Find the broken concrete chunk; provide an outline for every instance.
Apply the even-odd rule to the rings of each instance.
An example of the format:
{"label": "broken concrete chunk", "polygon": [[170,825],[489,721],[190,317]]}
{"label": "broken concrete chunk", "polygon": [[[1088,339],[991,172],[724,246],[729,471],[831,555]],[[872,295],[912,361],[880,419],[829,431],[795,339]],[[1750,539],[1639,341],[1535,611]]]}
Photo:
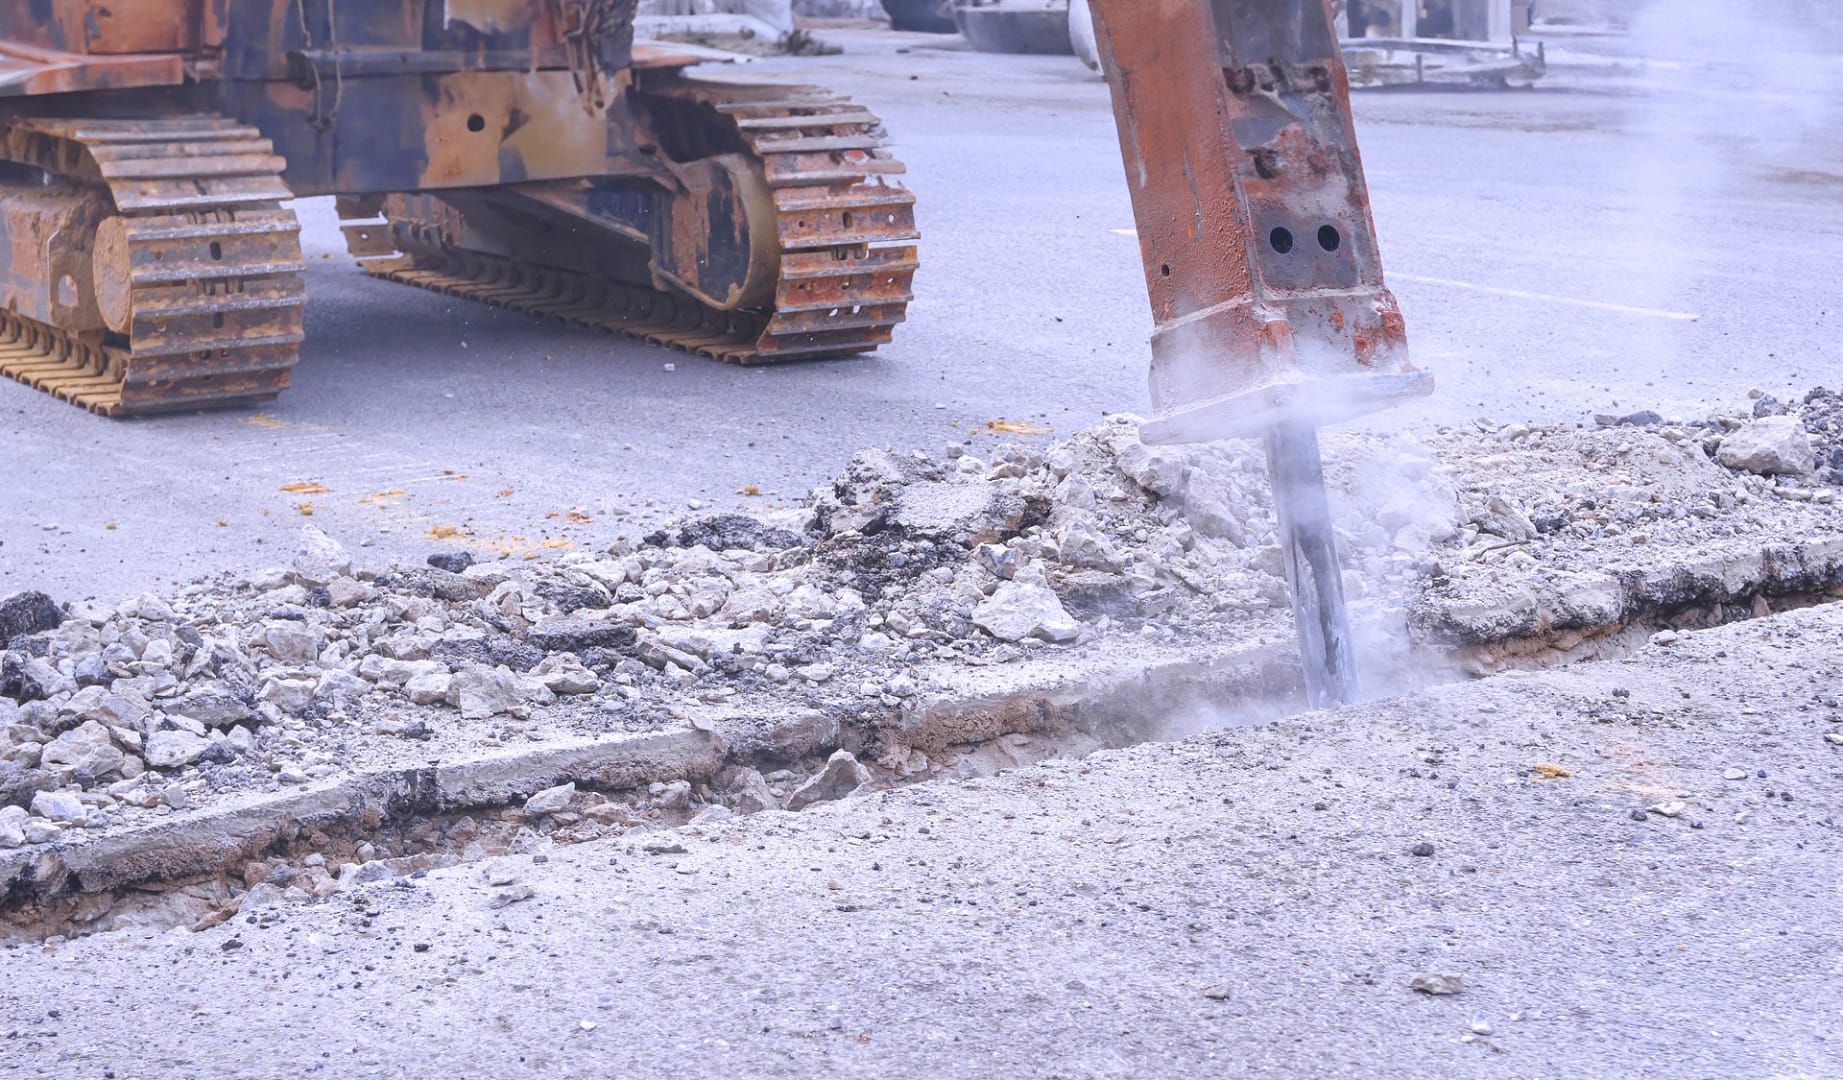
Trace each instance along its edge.
{"label": "broken concrete chunk", "polygon": [[464,550],[432,553],[427,557],[426,562],[429,566],[449,573],[458,574],[474,564],[475,560],[472,554]]}
{"label": "broken concrete chunk", "polygon": [[447,667],[438,661],[396,659],[373,653],[365,656],[357,673],[367,679],[389,686],[401,686],[420,676],[434,674],[447,674]]}
{"label": "broken concrete chunk", "polygon": [[181,767],[196,761],[211,744],[203,737],[183,730],[161,730],[153,733],[147,740],[144,755],[149,766],[166,769]]}
{"label": "broken concrete chunk", "polygon": [[60,735],[44,747],[41,756],[41,766],[48,768],[61,766],[74,767],[92,751],[101,748],[111,748],[111,737],[106,727],[92,719]]}
{"label": "broken concrete chunk", "polygon": [[74,680],[67,680],[47,661],[18,652],[10,651],[0,655],[0,696],[10,697],[22,705],[47,698],[60,690],[61,684],[70,683],[68,689],[75,690]]}
{"label": "broken concrete chunk", "polygon": [[187,693],[175,703],[166,707],[167,712],[192,718],[209,728],[226,728],[252,719],[255,713],[241,697],[224,687],[204,687]]}
{"label": "broken concrete chunk", "polygon": [[1189,465],[1182,450],[1148,446],[1135,440],[1120,448],[1117,459],[1119,470],[1140,486],[1162,499],[1181,497],[1185,490]]}
{"label": "broken concrete chunk", "polygon": [[1237,546],[1246,546],[1246,536],[1241,521],[1219,494],[1205,485],[1193,482],[1184,504],[1184,518],[1199,535],[1209,538],[1227,540]]}
{"label": "broken concrete chunk", "polygon": [[1464,986],[1463,979],[1460,975],[1451,973],[1431,973],[1416,975],[1409,984],[1411,989],[1434,996],[1448,996],[1462,993]]}
{"label": "broken concrete chunk", "polygon": [[346,671],[336,669],[327,671],[317,681],[313,694],[314,700],[327,702],[342,708],[371,691],[371,685]]}
{"label": "broken concrete chunk", "polygon": [[837,800],[850,794],[870,781],[869,771],[848,751],[841,749],[831,755],[823,769],[798,787],[788,799],[788,810],[799,810],[818,802]]}
{"label": "broken concrete chunk", "polygon": [[33,794],[54,787],[57,780],[49,773],[18,761],[0,759],[0,804],[25,804]]}
{"label": "broken concrete chunk", "polygon": [[4,647],[15,638],[54,629],[63,622],[63,614],[58,605],[42,592],[26,591],[12,594],[0,599],[0,647]]}
{"label": "broken concrete chunk", "polygon": [[320,634],[301,623],[289,621],[279,621],[269,625],[264,631],[263,640],[271,657],[284,663],[303,664],[311,663],[317,659],[324,643]]}
{"label": "broken concrete chunk", "polygon": [[635,639],[635,629],[624,623],[583,618],[560,618],[538,623],[526,632],[526,642],[547,652],[573,652],[580,653],[592,648],[624,649],[632,645]]}
{"label": "broken concrete chunk", "polygon": [[78,795],[72,792],[54,791],[41,791],[33,796],[30,809],[33,814],[60,823],[75,824],[83,822],[86,810]]}
{"label": "broken concrete chunk", "polygon": [[1499,536],[1511,541],[1527,541],[1538,537],[1538,530],[1527,514],[1500,496],[1493,494],[1481,502],[1470,502],[1465,508],[1471,522],[1483,532]]}
{"label": "broken concrete chunk", "polygon": [[1080,626],[1065,610],[1055,593],[1043,585],[1004,581],[972,614],[973,623],[1002,641],[1015,642],[1032,636],[1055,642],[1071,641],[1079,634]]}
{"label": "broken concrete chunk", "polygon": [[263,686],[260,696],[262,700],[291,715],[298,714],[312,702],[317,683],[312,679],[278,679],[269,679]]}
{"label": "broken concrete chunk", "polygon": [[326,586],[341,576],[348,575],[352,568],[352,559],[344,546],[315,526],[307,525],[299,533],[296,552],[292,562],[293,577],[301,584]]}
{"label": "broken concrete chunk", "polygon": [[1061,561],[1078,567],[1096,569],[1117,569],[1122,565],[1122,561],[1112,542],[1102,533],[1080,520],[1068,520],[1054,534]]}
{"label": "broken concrete chunk", "polygon": [[683,809],[689,805],[691,794],[691,786],[688,781],[676,780],[669,782],[655,782],[649,785],[649,797],[653,806],[663,809]]}
{"label": "broken concrete chunk", "polygon": [[452,676],[445,672],[432,672],[411,677],[404,685],[403,691],[412,702],[419,705],[427,705],[447,701],[452,691]]}
{"label": "broken concrete chunk", "polygon": [[834,665],[826,662],[819,662],[798,667],[794,671],[803,678],[815,683],[822,683],[833,677],[836,669]]}
{"label": "broken concrete chunk", "polygon": [[994,542],[1016,534],[1028,512],[1028,506],[1022,499],[1004,492],[995,485],[952,485],[916,483],[901,489],[893,517],[895,524],[911,537],[959,541],[962,537],[968,546]]}
{"label": "broken concrete chunk", "polygon": [[329,602],[336,607],[350,607],[371,599],[376,595],[376,590],[371,586],[350,577],[341,576],[326,585]]}
{"label": "broken concrete chunk", "polygon": [[120,614],[153,622],[171,622],[176,618],[176,614],[167,602],[150,594],[143,594],[121,604],[117,610]]}
{"label": "broken concrete chunk", "polygon": [[448,697],[449,703],[459,708],[464,718],[480,719],[507,712],[521,703],[524,697],[523,689],[516,678],[504,667],[491,668],[478,664],[467,664],[452,676]]}
{"label": "broken concrete chunk", "polygon": [[769,789],[767,782],[758,770],[751,768],[742,768],[731,782],[728,791],[731,805],[736,813],[747,814],[778,808],[779,804]]}
{"label": "broken concrete chunk", "polygon": [[494,894],[488,905],[491,909],[500,909],[529,899],[535,895],[533,886],[520,884],[509,887]]}
{"label": "broken concrete chunk", "polygon": [[20,847],[25,843],[24,825],[31,814],[23,807],[14,805],[0,806],[0,849],[8,849]]}
{"label": "broken concrete chunk", "polygon": [[531,676],[551,692],[558,695],[576,695],[592,693],[600,688],[601,680],[595,673],[584,667],[574,654],[565,653],[548,657],[532,670]]}
{"label": "broken concrete chunk", "polygon": [[566,808],[576,792],[576,785],[571,782],[562,785],[540,790],[529,797],[524,804],[524,812],[532,816],[542,816],[558,812]]}
{"label": "broken concrete chunk", "polygon": [[1814,459],[1810,438],[1801,420],[1794,416],[1768,416],[1755,420],[1723,438],[1717,452],[1717,460],[1726,467],[1766,475],[1802,475],[1811,471]]}

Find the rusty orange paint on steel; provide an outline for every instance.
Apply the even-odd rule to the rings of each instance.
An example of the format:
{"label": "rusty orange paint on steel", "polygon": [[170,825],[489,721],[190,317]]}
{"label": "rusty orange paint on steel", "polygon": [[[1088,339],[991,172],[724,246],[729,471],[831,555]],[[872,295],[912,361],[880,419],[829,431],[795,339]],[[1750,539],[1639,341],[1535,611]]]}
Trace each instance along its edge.
{"label": "rusty orange paint on steel", "polygon": [[[1193,0],[1133,0],[1129,3],[1093,4],[1118,69],[1132,72],[1131,100],[1157,105],[1133,109],[1117,94],[1115,111],[1129,187],[1133,188],[1143,262],[1156,319],[1162,323],[1185,313],[1180,306],[1207,307],[1245,297],[1252,287],[1238,211],[1232,206],[1204,206],[1205,202],[1233,200],[1235,173],[1222,148],[1228,135],[1221,127],[1228,114],[1219,79],[1197,79],[1197,73],[1219,70],[1207,8]],[[1186,192],[1192,199],[1170,198],[1170,194]],[[1187,283],[1203,290],[1187,293]]]}

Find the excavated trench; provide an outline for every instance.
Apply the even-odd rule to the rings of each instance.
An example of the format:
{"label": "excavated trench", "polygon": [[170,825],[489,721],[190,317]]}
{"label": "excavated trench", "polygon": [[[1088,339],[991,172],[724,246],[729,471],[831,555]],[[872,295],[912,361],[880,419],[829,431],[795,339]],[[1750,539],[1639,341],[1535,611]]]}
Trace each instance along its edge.
{"label": "excavated trench", "polygon": [[[726,740],[704,725],[417,769],[358,773],[311,791],[259,796],[84,843],[51,847],[0,867],[0,943],[14,944],[114,929],[207,928],[235,917],[258,923],[285,918],[292,904],[339,895],[362,907],[364,891],[349,886],[388,879],[405,888],[428,871],[507,853],[541,854],[550,847],[638,833],[643,854],[669,857],[684,851],[679,826],[711,823],[779,804],[795,810],[855,793],[983,776],[1053,758],[1070,758],[1219,727],[1281,720],[1307,710],[1291,650],[1271,646],[1236,649],[1232,643],[1194,643],[1198,656],[1119,677],[1106,675],[927,705],[892,720],[841,717],[832,735],[793,755],[749,740]],[[1530,670],[1628,657],[1660,634],[1707,628],[1843,599],[1843,563],[1828,559],[1819,572],[1782,572],[1766,557],[1755,581],[1682,581],[1639,593],[1639,606],[1610,621],[1589,625],[1525,613],[1521,626],[1499,636],[1419,631],[1439,644],[1422,644],[1366,677],[1376,698],[1510,670]],[[531,794],[569,784],[575,792],[560,809],[534,814],[525,807]]]}

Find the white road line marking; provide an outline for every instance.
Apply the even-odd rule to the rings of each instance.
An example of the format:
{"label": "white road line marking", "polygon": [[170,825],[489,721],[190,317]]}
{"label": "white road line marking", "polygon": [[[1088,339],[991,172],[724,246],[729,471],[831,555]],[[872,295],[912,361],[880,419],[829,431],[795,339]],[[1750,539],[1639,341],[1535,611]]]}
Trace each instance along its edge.
{"label": "white road line marking", "polygon": [[1515,298],[1534,300],[1677,321],[1698,321],[1699,314],[1626,305],[1609,302],[1491,286],[1449,279],[1410,274],[1385,272],[1386,278],[1481,292]]}
{"label": "white road line marking", "polygon": [[[1491,286],[1450,279],[1386,271],[1387,278],[1475,291],[1516,298],[1534,300],[1677,321],[1698,321],[1700,316],[1692,313],[1625,305],[1609,302]],[[1137,237],[1136,228],[1112,228],[1107,231],[1116,235]]]}
{"label": "white road line marking", "polygon": [[381,479],[388,481],[391,476],[397,474],[402,474],[414,471],[396,466],[354,470],[346,470],[336,474],[335,479],[370,482]]}
{"label": "white road line marking", "polygon": [[454,475],[444,474],[442,475],[434,475],[395,481],[396,486],[444,481],[456,482],[458,478]]}

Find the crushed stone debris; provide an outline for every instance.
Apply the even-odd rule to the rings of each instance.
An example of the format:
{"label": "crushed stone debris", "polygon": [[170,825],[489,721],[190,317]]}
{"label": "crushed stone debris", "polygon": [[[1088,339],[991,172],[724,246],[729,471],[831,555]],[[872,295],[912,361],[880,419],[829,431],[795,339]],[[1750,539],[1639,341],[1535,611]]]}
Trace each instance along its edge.
{"label": "crushed stone debris", "polygon": [[[311,784],[353,769],[603,733],[656,731],[700,709],[762,702],[823,717],[896,715],[954,687],[959,673],[1087,648],[1127,655],[1147,643],[1290,637],[1288,603],[1262,452],[1252,440],[1179,448],[1142,444],[1133,417],[1115,416],[1051,446],[1001,445],[987,461],[956,445],[940,456],[866,449],[793,512],[702,517],[599,552],[477,562],[470,554],[439,550],[422,566],[363,567],[337,539],[308,524],[290,565],[197,583],[172,595],[58,605],[32,592],[0,600],[10,637],[0,658],[0,849],[57,843],[74,832],[123,830],[239,795]],[[1819,389],[1795,405],[1747,406],[1685,423],[1626,416],[1599,427],[1473,423],[1426,435],[1329,434],[1326,467],[1359,635],[1381,647],[1490,637],[1537,592],[1600,595],[1640,568],[1758,547],[1761,539],[1843,535],[1833,503],[1843,476],[1843,400]],[[622,803],[565,785],[533,795],[508,846],[560,829],[592,838],[720,805],[735,814],[812,803],[911,774],[919,764],[835,755],[805,772],[730,770],[716,784],[677,783]],[[270,898],[308,900],[361,877],[412,872],[417,860],[299,868]],[[1802,472],[1729,447],[1765,422],[1798,427],[1812,455]]]}

